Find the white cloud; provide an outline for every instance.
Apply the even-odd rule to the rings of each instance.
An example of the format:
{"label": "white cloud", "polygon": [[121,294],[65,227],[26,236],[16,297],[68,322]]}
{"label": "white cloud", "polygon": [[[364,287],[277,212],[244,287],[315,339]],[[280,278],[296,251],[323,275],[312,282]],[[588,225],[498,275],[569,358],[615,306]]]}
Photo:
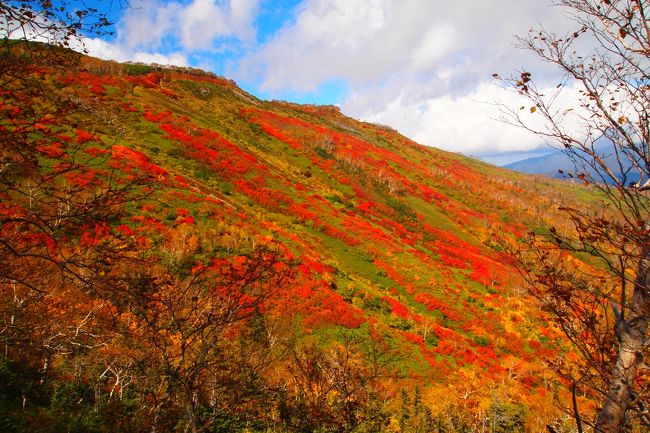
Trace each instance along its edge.
{"label": "white cloud", "polygon": [[[528,125],[540,130],[544,127],[540,113],[530,113],[530,102],[518,94],[506,91],[492,84],[485,83],[478,86],[473,92],[457,97],[447,94],[422,101],[407,102],[398,97],[384,107],[365,116],[368,121],[391,125],[418,142],[455,152],[462,152],[469,155],[475,155],[504,152],[524,152],[538,149],[542,140],[529,132],[507,124],[502,119],[496,101],[519,112]],[[566,88],[556,99],[554,106],[557,110],[571,107],[576,108],[578,97],[577,88]],[[554,92],[555,88],[541,89],[549,95]],[[567,125],[575,124],[575,117],[566,121]],[[525,107],[521,112],[518,107]]]}
{"label": "white cloud", "polygon": [[193,0],[188,4],[172,3],[162,3],[157,0],[141,0],[126,11],[118,25],[118,40],[121,45],[131,48],[160,48],[165,42],[165,38],[176,38],[183,50],[211,50],[213,41],[217,38],[233,38],[245,41],[255,37],[254,21],[259,10],[259,0]]}
{"label": "white cloud", "polygon": [[251,39],[255,37],[255,31],[254,22],[259,13],[260,9],[259,0],[232,0],[230,4],[229,15],[229,19],[231,23],[230,27],[233,34],[241,40]]}
{"label": "white cloud", "polygon": [[[42,27],[32,25],[22,26],[7,26],[5,37],[14,38],[24,38],[28,40],[49,43],[55,43],[66,41],[71,49],[81,52],[87,52],[89,55],[108,60],[141,62],[148,63],[155,63],[168,65],[187,66],[188,60],[185,54],[179,52],[165,53],[153,53],[135,49],[131,46],[119,43],[110,43],[98,38],[87,37],[73,38],[66,38],[64,33],[54,31],[46,25]],[[150,22],[144,22],[142,28],[156,27]],[[155,34],[154,30],[150,32],[145,30],[142,35],[150,33]],[[143,36],[139,40],[144,41]]]}
{"label": "white cloud", "polygon": [[536,21],[558,14],[539,0],[496,0],[490,1],[458,0],[454,2],[434,2],[423,0],[305,0],[299,8],[295,21],[286,26],[265,44],[242,61],[240,71],[243,76],[249,71],[265,70],[264,85],[266,89],[284,89],[313,90],[322,82],[332,78],[344,77],[356,85],[370,80],[378,83],[394,77],[400,79],[416,76],[428,77],[440,70],[456,65],[470,66],[474,69],[464,68],[464,73],[475,78],[500,65],[498,61],[507,57],[515,63],[523,57],[512,48],[513,35],[525,33]]}
{"label": "white cloud", "polygon": [[[402,47],[418,43],[418,33],[411,30],[422,26],[428,11],[418,14],[414,9],[415,2],[411,0],[392,1],[376,0],[307,0],[300,6],[295,23],[282,29],[268,42],[247,58],[243,59],[240,70],[243,75],[264,69],[263,89],[272,90],[290,87],[297,90],[314,90],[321,83],[333,78],[345,78],[355,84],[369,78],[387,74],[401,63],[408,61],[409,53]],[[431,12],[431,2],[418,2]]]}
{"label": "white cloud", "polygon": [[150,53],[143,51],[133,50],[123,47],[118,44],[111,44],[97,38],[87,38],[83,40],[84,47],[88,52],[88,54],[103,59],[121,61],[121,62],[128,61],[148,63],[156,63],[165,65],[188,66],[189,63],[186,55],[178,52],[165,54],[157,53]]}
{"label": "white cloud", "polygon": [[175,3],[163,5],[154,0],[150,1],[145,0],[135,1],[131,8],[126,10],[117,26],[118,37],[119,45],[132,49],[139,47],[145,47],[149,49],[154,49],[159,48],[165,35],[176,25],[175,21],[182,9],[179,4]]}
{"label": "white cloud", "polygon": [[151,63],[155,63],[164,65],[185,66],[190,66],[187,58],[184,54],[180,53],[160,54],[162,53],[151,53],[136,51],[129,60],[136,62]]}
{"label": "white cloud", "polygon": [[188,66],[189,56],[196,51],[222,50],[221,46],[214,45],[222,39],[248,41],[255,38],[254,22],[258,14],[259,0],[196,0],[183,4],[176,2],[164,2],[157,0],[134,0],[124,13],[117,25],[117,39],[110,43],[97,38],[90,38],[83,40],[90,55],[118,61],[131,61]]}
{"label": "white cloud", "polygon": [[550,76],[551,67],[531,61],[528,53],[513,47],[515,34],[524,35],[540,21],[550,28],[568,28],[560,10],[538,0],[510,0],[435,2],[427,0],[305,0],[298,9],[294,21],[288,24],[264,44],[241,60],[235,78],[260,80],[262,89],[268,92],[297,91],[313,91],[329,80],[345,80],[351,92],[340,104],[346,113],[367,120],[388,124],[423,143],[472,154],[499,151],[527,150],[539,146],[540,140],[524,132],[490,120],[498,116],[498,109],[487,103],[504,97],[504,92],[488,84],[493,72],[506,74],[513,69],[534,65],[540,77]]}
{"label": "white cloud", "polygon": [[440,61],[446,55],[451,52],[455,45],[458,36],[454,28],[450,25],[446,24],[441,26],[428,29],[418,46],[411,52],[411,66],[416,69],[421,70],[425,70],[435,66],[435,63]]}

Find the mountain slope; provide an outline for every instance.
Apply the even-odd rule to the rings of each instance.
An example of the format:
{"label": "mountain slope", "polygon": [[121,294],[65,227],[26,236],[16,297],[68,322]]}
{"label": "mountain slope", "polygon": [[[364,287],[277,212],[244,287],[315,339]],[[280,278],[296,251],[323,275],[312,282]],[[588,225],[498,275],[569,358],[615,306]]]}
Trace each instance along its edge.
{"label": "mountain slope", "polygon": [[553,177],[557,178],[561,177],[558,170],[561,170],[566,173],[570,172],[573,168],[573,164],[567,156],[560,152],[555,152],[540,157],[530,158],[505,165],[504,168],[510,169],[524,173],[535,174],[541,174],[549,177]]}
{"label": "mountain slope", "polygon": [[[539,157],[531,158],[505,165],[504,168],[513,170],[524,173],[535,174],[539,174],[553,178],[557,178],[566,179],[576,175],[576,164],[564,152],[556,151],[547,155]],[[617,156],[614,147],[605,143],[600,143],[596,150],[606,165],[610,167],[620,167],[620,172],[612,173],[619,179],[625,179],[626,183],[638,181],[640,175],[636,167],[637,163],[627,159],[628,157],[624,155]],[[612,183],[613,179],[578,161],[579,163],[578,171],[586,171],[596,182],[603,183]],[[580,155],[579,150],[575,154]],[[589,161],[588,155],[585,161]]]}
{"label": "mountain slope", "polygon": [[[262,101],[242,91],[231,81],[198,71],[112,63],[66,53],[70,67],[30,64],[31,77],[68,110],[55,117],[57,102],[33,99],[28,103],[39,110],[27,113],[20,87],[3,92],[3,129],[18,135],[23,116],[32,120],[26,142],[41,134],[46,138],[34,145],[40,182],[23,173],[2,194],[3,230],[12,232],[30,253],[30,260],[8,277],[23,284],[26,300],[39,289],[23,318],[29,324],[38,313],[45,326],[21,328],[23,341],[3,361],[10,375],[19,376],[17,363],[52,376],[49,381],[20,379],[36,389],[27,399],[36,424],[62,413],[81,429],[101,430],[95,417],[115,418],[129,431],[207,425],[215,431],[426,431],[436,423],[450,431],[490,424],[491,431],[515,431],[525,425],[533,430],[562,419],[552,403],[561,383],[543,361],[571,355],[556,328],[544,321],[503,249],[528,231],[563,225],[555,210],[559,204],[597,202],[589,191],[547,180],[533,179],[413,142],[388,127],[360,122],[343,115],[337,108]],[[18,215],[27,220],[33,207],[30,187],[38,199],[58,210],[67,203],[103,203],[108,212],[89,221],[53,224],[44,235],[9,225]],[[98,341],[80,343],[71,336],[54,351],[47,340],[83,324]],[[32,269],[50,265],[62,274],[56,290]],[[34,429],[34,423],[19,416],[17,402],[8,398],[2,406],[10,419]],[[66,197],[51,203],[36,185],[50,185]],[[8,302],[2,312],[6,322],[18,305]],[[3,250],[7,263],[27,255]],[[5,393],[12,396],[19,388],[6,378]],[[113,202],[92,201],[118,191]],[[57,334],[53,331],[62,320],[71,324]],[[9,296],[11,285],[3,282],[3,297]]]}

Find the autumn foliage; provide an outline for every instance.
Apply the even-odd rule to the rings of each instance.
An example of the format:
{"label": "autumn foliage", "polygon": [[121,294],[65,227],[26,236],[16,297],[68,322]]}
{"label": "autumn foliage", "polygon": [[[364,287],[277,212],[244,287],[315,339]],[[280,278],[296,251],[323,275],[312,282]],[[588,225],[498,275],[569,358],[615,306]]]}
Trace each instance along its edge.
{"label": "autumn foliage", "polygon": [[[437,431],[486,430],[493,413],[533,430],[542,423],[563,423],[552,402],[558,379],[542,362],[563,355],[566,347],[555,328],[541,328],[538,310],[519,288],[521,283],[495,235],[514,243],[524,224],[541,224],[555,215],[531,210],[537,203],[528,180],[503,172],[488,176],[479,163],[419,145],[385,127],[353,121],[333,108],[256,101],[227,80],[194,71],[136,68],[70,55],[76,60],[58,68],[27,62],[24,77],[42,86],[37,94],[28,86],[6,84],[0,94],[1,163],[0,180],[0,342],[3,346],[0,375],[0,425],[11,431],[153,431],[426,431],[423,426],[443,425]],[[451,387],[455,391],[442,400],[437,397]],[[526,417],[528,411],[536,410],[542,418]]]}

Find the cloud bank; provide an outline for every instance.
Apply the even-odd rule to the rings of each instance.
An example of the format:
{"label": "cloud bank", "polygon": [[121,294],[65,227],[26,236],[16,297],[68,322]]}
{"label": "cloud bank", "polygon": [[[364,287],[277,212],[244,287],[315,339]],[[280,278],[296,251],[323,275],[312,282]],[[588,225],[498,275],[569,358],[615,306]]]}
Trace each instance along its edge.
{"label": "cloud bank", "polygon": [[101,39],[86,39],[85,44],[90,54],[104,58],[122,61],[130,60],[151,63],[151,62],[184,66],[191,64],[190,57],[195,51],[219,52],[242,43],[253,42],[256,36],[254,22],[258,14],[259,0],[194,0],[184,3],[153,0],[133,0],[117,24],[117,38],[109,43]]}

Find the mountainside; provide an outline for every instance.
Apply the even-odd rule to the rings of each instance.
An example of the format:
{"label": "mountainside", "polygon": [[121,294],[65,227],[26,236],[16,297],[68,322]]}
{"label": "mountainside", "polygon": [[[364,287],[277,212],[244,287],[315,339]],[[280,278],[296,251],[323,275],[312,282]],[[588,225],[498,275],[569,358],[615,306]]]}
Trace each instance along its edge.
{"label": "mountainside", "polygon": [[[505,165],[504,168],[530,174],[538,174],[553,178],[566,179],[576,175],[576,164],[564,152],[556,151],[547,155],[539,157],[531,158]],[[601,143],[596,150],[604,161],[608,166],[619,168],[613,174],[617,179],[624,180],[624,183],[637,182],[640,176],[637,166],[637,162],[632,162],[628,156],[617,156],[615,148],[611,144]],[[587,170],[591,178],[598,182],[602,183],[611,184],[614,179],[597,171],[585,164],[580,164],[580,170]],[[577,156],[581,153],[576,152]]]}
{"label": "mountainside", "polygon": [[[52,64],[19,49],[29,87],[13,81],[2,90],[0,113],[4,165],[0,207],[2,318],[5,328],[0,333],[5,350],[0,373],[0,424],[4,431],[188,431],[470,431],[541,431],[549,422],[562,431],[566,418],[555,409],[554,399],[566,400],[565,385],[546,364],[575,356],[529,296],[505,249],[530,231],[564,226],[556,210],[560,203],[584,207],[597,201],[590,191],[548,179],[528,177],[447,152],[419,145],[387,127],[355,121],[333,107],[262,101],[238,88],[234,82],[195,70],[112,63],[64,52]],[[580,397],[585,411],[591,401]]]}
{"label": "mountainside", "polygon": [[508,164],[502,167],[524,173],[535,174],[539,174],[554,178],[560,178],[563,176],[558,172],[561,170],[566,173],[571,172],[574,166],[570,159],[564,154],[560,152],[554,152],[547,155],[527,159]]}

